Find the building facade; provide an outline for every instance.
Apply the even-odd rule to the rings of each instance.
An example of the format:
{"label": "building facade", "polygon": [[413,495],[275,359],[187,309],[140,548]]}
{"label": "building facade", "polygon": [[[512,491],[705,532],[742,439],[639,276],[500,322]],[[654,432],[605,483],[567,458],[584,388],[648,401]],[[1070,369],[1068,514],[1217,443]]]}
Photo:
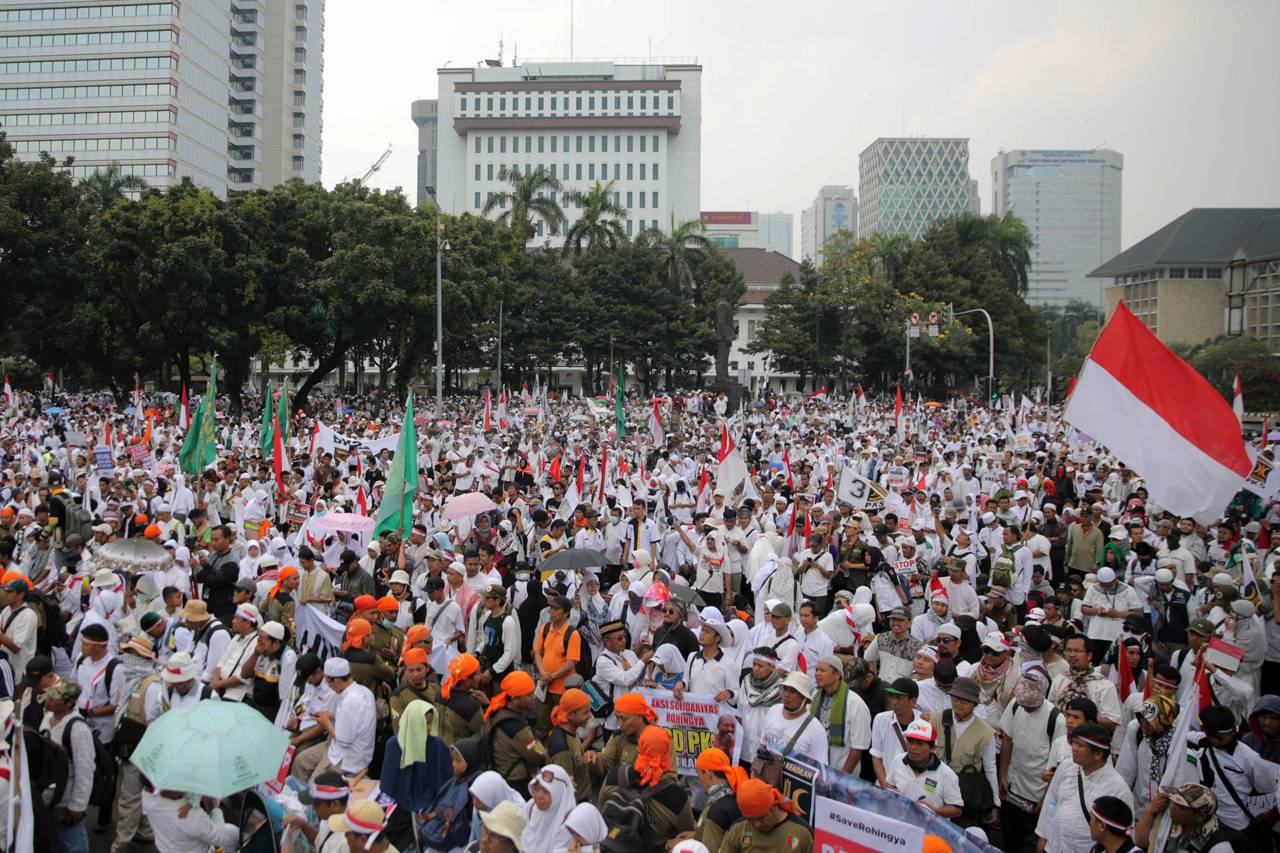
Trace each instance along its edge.
{"label": "building facade", "polygon": [[792,214],[788,213],[758,213],[759,231],[759,246],[774,251],[788,258],[794,258],[793,247],[793,239],[794,219]]}
{"label": "building facade", "polygon": [[33,160],[46,151],[60,161],[74,156],[71,174],[77,180],[116,163],[123,174],[140,176],[152,187],[165,187],[185,177],[218,193],[269,185],[294,176],[318,181],[320,169],[324,0],[187,0],[183,2],[120,3],[97,0],[69,0],[45,8],[20,0],[0,0],[0,124],[19,157]]}
{"label": "building facade", "polygon": [[1280,208],[1199,208],[1191,210],[1089,273],[1106,284],[1105,303],[1108,318],[1121,301],[1166,344],[1195,345],[1224,334],[1245,335],[1265,340],[1273,351],[1280,352]]}
{"label": "building facade", "polygon": [[418,151],[415,195],[418,206],[434,200],[434,194],[437,182],[438,130],[438,105],[436,100],[419,100],[412,103],[411,116],[418,129]]}
{"label": "building facade", "polygon": [[704,234],[714,247],[721,248],[758,248],[760,235],[758,213],[746,211],[701,211],[700,216],[704,229]]}
{"label": "building facade", "polygon": [[935,220],[967,211],[980,212],[976,181],[969,174],[969,142],[967,138],[879,138],[859,154],[858,235],[862,239],[880,233],[891,236],[903,234],[918,239]]}
{"label": "building facade", "polygon": [[859,226],[859,215],[858,202],[851,187],[842,185],[828,185],[821,188],[812,205],[801,214],[801,259],[812,261],[817,266],[821,266],[823,259],[823,249],[828,240],[839,231],[848,231],[856,236]]}
{"label": "building facade", "polygon": [[[527,62],[513,67],[441,68],[438,72],[438,200],[443,211],[456,214],[467,212],[480,215],[489,197],[509,188],[499,177],[503,166],[528,174],[540,166],[553,173],[562,186],[551,194],[565,212],[567,230],[578,216],[565,193],[614,181],[615,201],[626,210],[625,233],[634,237],[650,226],[668,230],[671,222],[698,219],[700,208],[701,67],[695,61],[647,62],[584,61],[580,62]],[[534,242],[562,243],[539,220]]]}
{"label": "building facade", "polygon": [[749,345],[757,339],[767,316],[765,301],[770,293],[776,290],[788,275],[797,283],[800,275],[800,264],[791,258],[766,248],[729,248],[721,250],[743,276],[747,289],[734,314],[735,336],[729,355],[729,376],[752,389],[765,382],[775,391],[798,390],[798,374],[778,372],[768,352],[756,353],[746,352]]}
{"label": "building facade", "polygon": [[1098,281],[1089,279],[1089,273],[1120,252],[1123,155],[1109,149],[1087,150],[1017,150],[999,153],[992,160],[992,212],[1000,216],[1011,212],[1026,223],[1033,241],[1027,301],[1033,304],[1064,305],[1074,298],[1101,308],[1102,294]]}

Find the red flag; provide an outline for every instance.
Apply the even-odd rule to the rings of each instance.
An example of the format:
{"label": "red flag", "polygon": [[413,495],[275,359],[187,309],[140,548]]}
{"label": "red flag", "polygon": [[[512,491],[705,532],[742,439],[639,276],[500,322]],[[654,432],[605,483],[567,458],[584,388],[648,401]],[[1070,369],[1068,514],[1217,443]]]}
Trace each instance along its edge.
{"label": "red flag", "polygon": [[789,457],[789,446],[784,449],[783,464],[786,475],[787,484],[789,489],[794,489],[794,484],[792,476],[791,465]]}
{"label": "red flag", "polygon": [[605,502],[605,487],[607,482],[608,448],[602,446],[602,452],[599,475],[600,479],[597,502],[597,507],[603,507]]}
{"label": "red flag", "polygon": [[728,455],[735,449],[736,445],[729,433],[727,426],[727,422],[722,422],[722,431],[720,447],[717,453],[717,462],[723,462]]}
{"label": "red flag", "polygon": [[807,548],[812,532],[812,518],[810,513],[806,511],[803,530],[805,547]]}
{"label": "red flag", "polygon": [[618,475],[621,477],[625,477],[629,470],[626,461],[625,455],[620,454],[617,459]]}
{"label": "red flag", "polygon": [[362,483],[357,490],[356,502],[359,515],[366,517],[368,516],[368,507],[365,489]]}
{"label": "red flag", "polygon": [[1208,674],[1202,658],[1195,672],[1194,678],[1198,688],[1199,698],[1199,711],[1202,712],[1214,703],[1213,697],[1208,678]]}
{"label": "red flag", "polygon": [[185,431],[188,427],[190,422],[188,400],[187,387],[184,382],[181,389],[181,399],[179,419],[179,427]]}
{"label": "red flag", "polygon": [[559,482],[562,480],[562,476],[560,456],[558,454],[550,465],[549,474],[554,482]]}
{"label": "red flag", "polygon": [[278,492],[282,495],[286,493],[286,487],[283,478],[283,457],[284,455],[281,432],[280,428],[273,430],[273,463],[274,471]]}
{"label": "red flag", "polygon": [[896,439],[898,443],[902,443],[904,436],[904,427],[902,415],[903,409],[903,400],[900,385],[898,385],[896,391],[894,420]]}
{"label": "red flag", "polygon": [[1118,678],[1117,691],[1122,704],[1136,688],[1133,672],[1123,640],[1117,640],[1117,666]]}
{"label": "red flag", "polygon": [[484,398],[483,428],[486,433],[492,429],[491,418],[491,394],[489,389],[485,389]]}

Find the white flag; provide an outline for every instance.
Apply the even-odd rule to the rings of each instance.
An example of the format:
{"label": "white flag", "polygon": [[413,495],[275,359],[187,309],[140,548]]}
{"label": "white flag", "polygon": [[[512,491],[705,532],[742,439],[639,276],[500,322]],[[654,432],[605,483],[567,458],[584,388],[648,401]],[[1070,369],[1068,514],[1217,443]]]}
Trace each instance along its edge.
{"label": "white flag", "polygon": [[837,500],[847,503],[857,510],[864,509],[871,494],[871,482],[865,478],[855,473],[853,467],[847,465],[842,468],[837,488]]}

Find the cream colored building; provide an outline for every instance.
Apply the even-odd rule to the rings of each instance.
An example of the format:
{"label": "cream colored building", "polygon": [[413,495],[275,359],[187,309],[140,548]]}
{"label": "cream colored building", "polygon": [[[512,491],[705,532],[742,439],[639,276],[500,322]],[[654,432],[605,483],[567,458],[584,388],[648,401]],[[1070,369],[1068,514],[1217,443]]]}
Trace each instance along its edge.
{"label": "cream colored building", "polygon": [[1091,272],[1090,277],[1112,279],[1105,291],[1105,305],[1108,318],[1121,300],[1166,344],[1198,344],[1227,333],[1263,338],[1280,351],[1280,208],[1194,208]]}

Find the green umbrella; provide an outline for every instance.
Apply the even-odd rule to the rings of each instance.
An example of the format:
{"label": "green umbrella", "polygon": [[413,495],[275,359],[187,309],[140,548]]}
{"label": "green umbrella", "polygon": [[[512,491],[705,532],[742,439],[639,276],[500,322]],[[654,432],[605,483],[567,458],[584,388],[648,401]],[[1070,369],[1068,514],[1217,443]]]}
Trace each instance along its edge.
{"label": "green umbrella", "polygon": [[156,788],[212,796],[220,799],[276,777],[290,740],[258,711],[243,703],[205,700],[195,704],[168,711],[151,723],[129,759]]}

